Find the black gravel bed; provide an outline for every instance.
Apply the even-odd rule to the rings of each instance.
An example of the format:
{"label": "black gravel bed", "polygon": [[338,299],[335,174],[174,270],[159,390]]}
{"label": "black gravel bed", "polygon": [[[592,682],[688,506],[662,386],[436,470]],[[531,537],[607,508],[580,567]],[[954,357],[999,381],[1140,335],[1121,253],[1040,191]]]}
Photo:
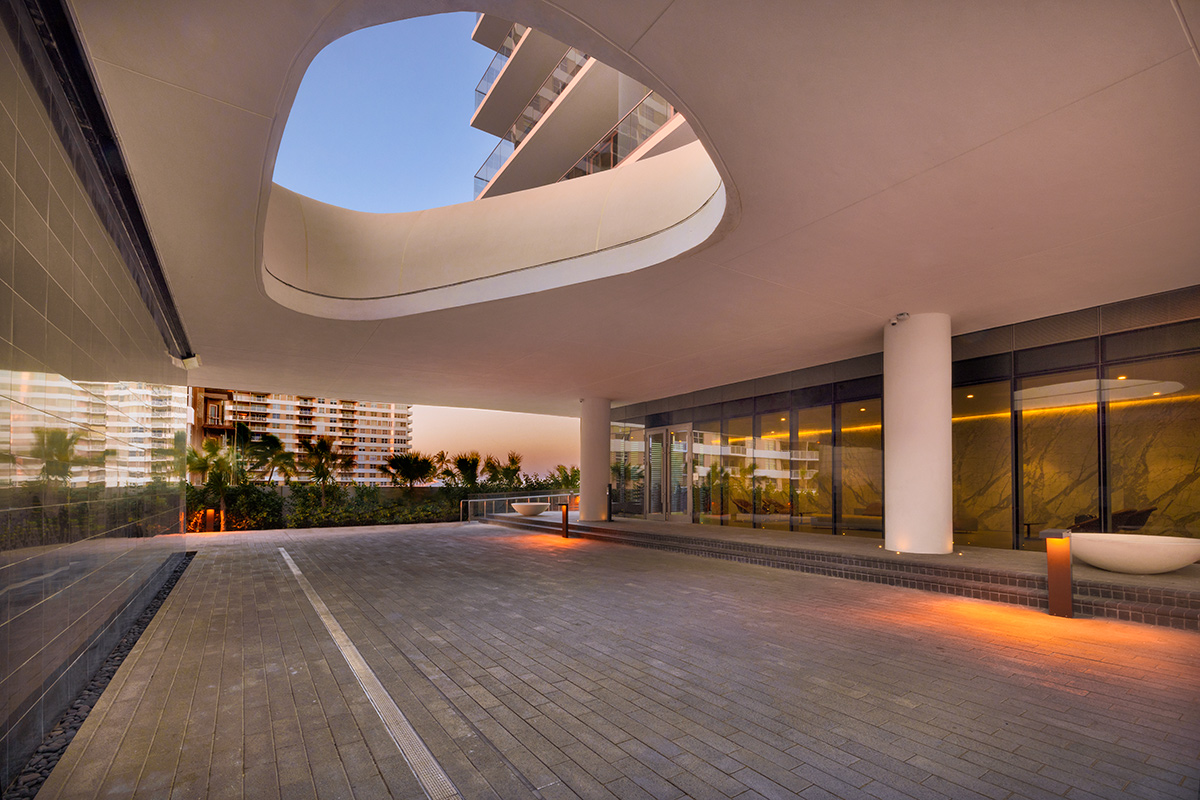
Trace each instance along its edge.
{"label": "black gravel bed", "polygon": [[194,551],[185,553],[156,595],[152,598],[143,612],[106,658],[100,668],[35,750],[22,771],[4,791],[2,800],[24,800],[35,797],[83,723],[106,687],[151,621],[196,554]]}

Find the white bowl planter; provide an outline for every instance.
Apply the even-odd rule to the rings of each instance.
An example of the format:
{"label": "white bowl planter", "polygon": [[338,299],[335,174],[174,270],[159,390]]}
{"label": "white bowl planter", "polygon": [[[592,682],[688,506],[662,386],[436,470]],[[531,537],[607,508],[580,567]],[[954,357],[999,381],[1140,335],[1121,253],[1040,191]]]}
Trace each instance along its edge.
{"label": "white bowl planter", "polygon": [[511,504],[513,510],[524,516],[535,516],[540,514],[549,509],[550,504],[545,502],[531,502],[521,503],[515,502]]}
{"label": "white bowl planter", "polygon": [[1104,533],[1072,533],[1070,537],[1072,554],[1078,561],[1109,571],[1134,574],[1158,574],[1180,569],[1200,560],[1200,539],[1136,534]]}

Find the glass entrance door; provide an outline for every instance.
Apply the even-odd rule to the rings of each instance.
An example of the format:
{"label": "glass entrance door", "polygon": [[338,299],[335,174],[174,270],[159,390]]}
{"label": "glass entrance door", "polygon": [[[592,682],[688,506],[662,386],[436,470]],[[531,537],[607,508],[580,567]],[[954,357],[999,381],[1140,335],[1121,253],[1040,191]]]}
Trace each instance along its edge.
{"label": "glass entrance door", "polygon": [[690,522],[692,518],[691,497],[691,433],[690,426],[651,429],[646,432],[647,476],[646,512],[648,518],[661,520]]}

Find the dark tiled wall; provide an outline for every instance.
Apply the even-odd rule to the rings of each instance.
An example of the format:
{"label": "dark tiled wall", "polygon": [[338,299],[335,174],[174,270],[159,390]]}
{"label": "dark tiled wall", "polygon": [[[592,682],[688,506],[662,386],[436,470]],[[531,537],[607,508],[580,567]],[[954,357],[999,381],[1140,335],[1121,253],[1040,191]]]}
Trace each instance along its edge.
{"label": "dark tiled wall", "polygon": [[80,183],[6,30],[0,25],[0,758],[0,789],[10,779],[160,585],[183,543],[178,534],[183,495],[174,472],[184,433],[185,377],[167,356],[164,342]]}

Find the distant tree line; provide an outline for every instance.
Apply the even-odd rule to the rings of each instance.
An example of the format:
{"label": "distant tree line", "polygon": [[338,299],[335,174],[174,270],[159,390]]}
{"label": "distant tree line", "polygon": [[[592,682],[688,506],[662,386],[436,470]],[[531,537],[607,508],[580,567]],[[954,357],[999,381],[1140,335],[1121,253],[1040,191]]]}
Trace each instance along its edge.
{"label": "distant tree line", "polygon": [[[393,486],[405,486],[405,496],[384,503],[377,487],[344,483],[339,479],[354,466],[354,454],[341,451],[333,438],[323,436],[301,441],[301,452],[291,454],[276,435],[266,433],[255,439],[249,427],[239,421],[229,442],[206,438],[199,449],[187,448],[186,470],[199,478],[199,485],[187,484],[188,530],[204,530],[206,510],[212,509],[219,530],[238,530],[447,521],[459,519],[459,502],[471,494],[503,492],[578,492],[579,467],[559,464],[550,475],[527,474],[521,471],[522,455],[511,451],[504,460],[477,452],[423,454],[413,451],[392,454],[376,468],[388,477]],[[272,487],[279,476],[289,488],[287,497]],[[440,481],[441,485],[417,490],[418,485]]]}

